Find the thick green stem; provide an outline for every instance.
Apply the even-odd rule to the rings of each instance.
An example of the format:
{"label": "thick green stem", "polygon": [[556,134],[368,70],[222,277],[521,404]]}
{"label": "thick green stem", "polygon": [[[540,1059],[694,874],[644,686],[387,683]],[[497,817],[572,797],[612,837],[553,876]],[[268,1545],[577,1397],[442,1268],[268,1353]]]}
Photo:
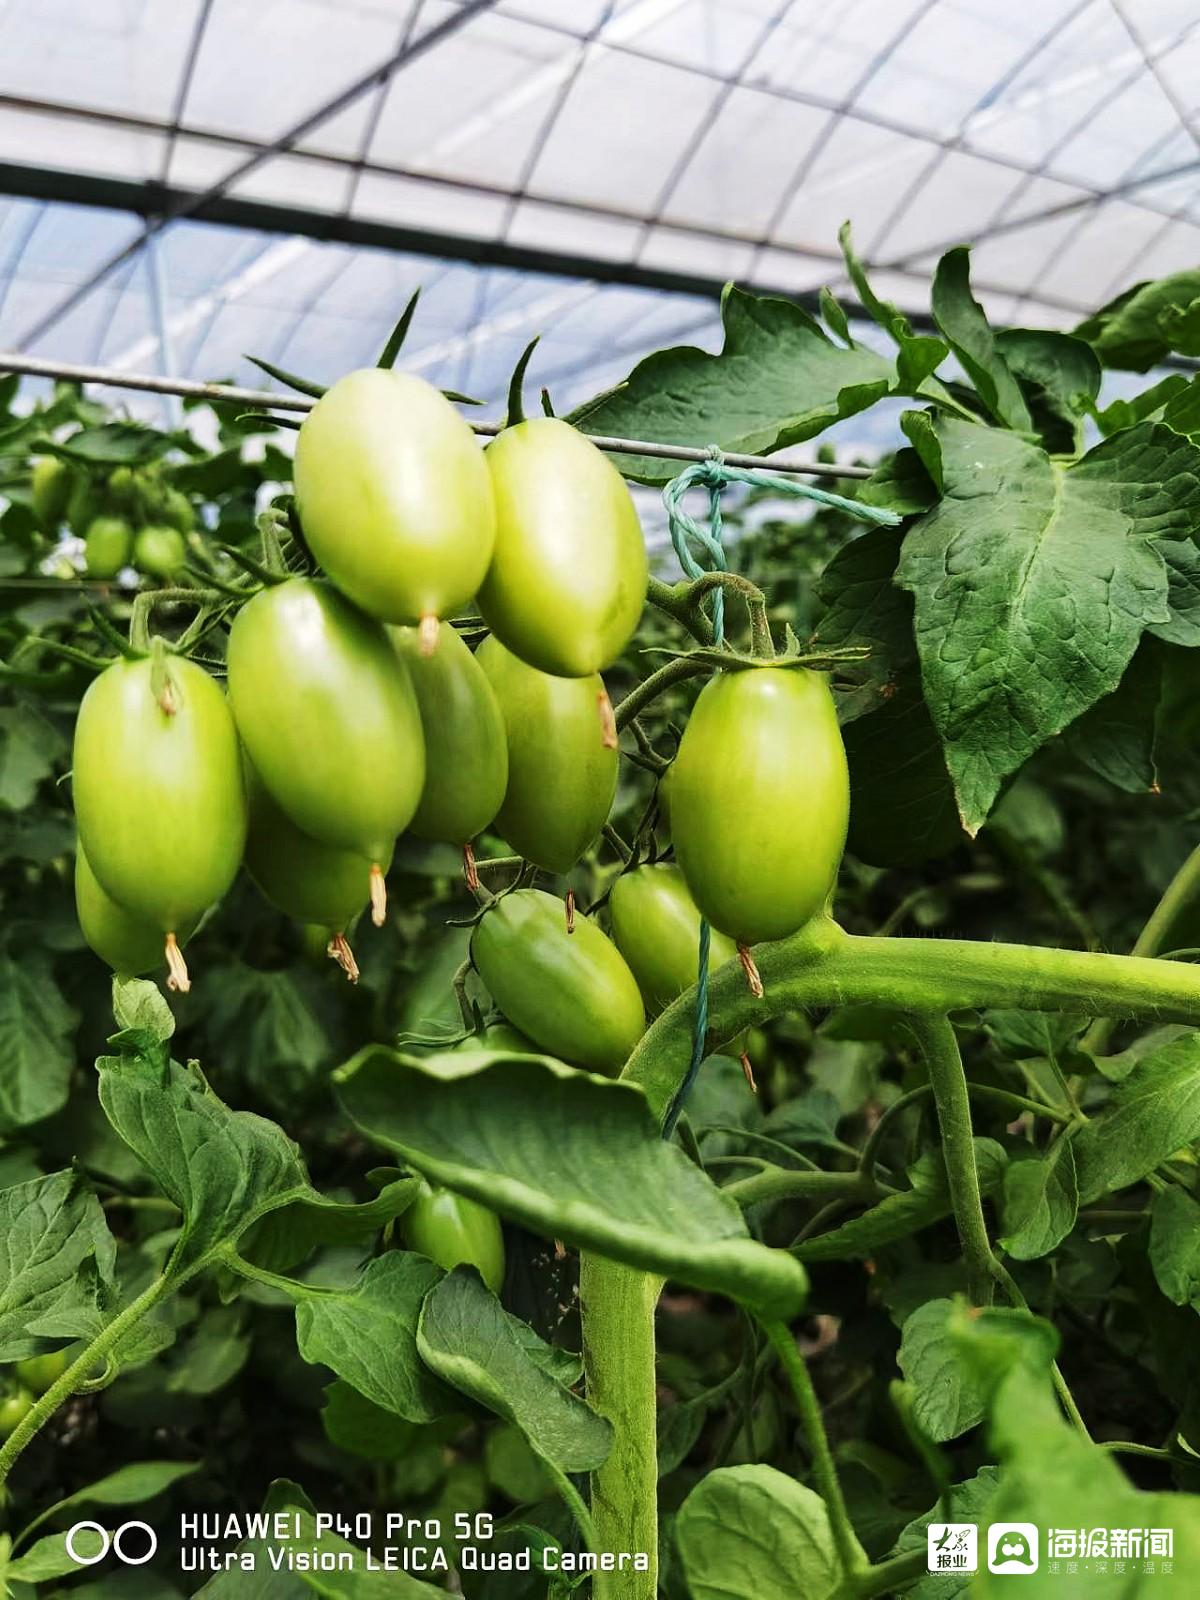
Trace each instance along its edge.
{"label": "thick green stem", "polygon": [[119,1314],[89,1343],[78,1357],[40,1397],[0,1448],[0,1486],[5,1483],[14,1463],[25,1448],[62,1404],[85,1383],[95,1368],[105,1362],[122,1337],[162,1299],[176,1288],[175,1280],[160,1276]]}
{"label": "thick green stem", "polygon": [[993,1295],[995,1265],[984,1215],[975,1154],[969,1096],[957,1038],[948,1018],[915,1016],[906,1020],[920,1047],[930,1078],[941,1135],[947,1181],[967,1272],[968,1296],[974,1305],[990,1305]]}
{"label": "thick green stem", "polygon": [[[1165,945],[1173,927],[1184,910],[1200,897],[1200,845],[1198,845],[1177,871],[1147,921],[1133,947],[1132,954],[1138,957],[1151,957],[1157,955]],[[1114,1027],[1113,1018],[1097,1019],[1084,1035],[1081,1044],[1084,1049],[1096,1053],[1104,1053]]]}
{"label": "thick green stem", "polygon": [[812,1460],[814,1479],[825,1506],[835,1546],[846,1574],[852,1576],[865,1572],[869,1564],[849,1516],[821,1414],[820,1406],[805,1363],[787,1326],[777,1322],[765,1322],[763,1327],[784,1368],[799,1410],[801,1423]]}
{"label": "thick green stem", "polygon": [[834,1198],[869,1202],[879,1199],[885,1191],[863,1172],[830,1172],[774,1168],[726,1185],[723,1192],[744,1207],[764,1201],[787,1197],[814,1199],[826,1202]]}
{"label": "thick green stem", "polygon": [[[1200,968],[1181,963],[1080,951],[981,942],[851,936],[823,917],[787,939],[754,948],[764,987],[764,997],[756,1000],[747,989],[740,964],[733,961],[712,976],[709,989],[709,1048],[717,1048],[746,1028],[788,1011],[859,1004],[933,1016],[990,1006],[1037,1011],[1058,1011],[1200,1023]],[[688,990],[651,1026],[629,1059],[622,1075],[642,1087],[657,1115],[664,1115],[677,1091],[689,1059],[696,995]]]}
{"label": "thick green stem", "polygon": [[596,1573],[593,1579],[593,1600],[655,1600],[657,1592],[657,1457],[655,1339],[654,1316],[661,1283],[658,1278],[584,1251],[580,1265],[580,1302],[587,1397],[592,1407],[611,1422],[614,1432],[612,1449],[606,1461],[591,1477],[591,1510],[597,1552],[646,1552],[650,1571]]}
{"label": "thick green stem", "polygon": [[686,655],[671,660],[630,691],[615,708],[616,729],[621,730],[630,724],[650,702],[670,687],[689,678],[710,673],[713,669],[711,663]]}

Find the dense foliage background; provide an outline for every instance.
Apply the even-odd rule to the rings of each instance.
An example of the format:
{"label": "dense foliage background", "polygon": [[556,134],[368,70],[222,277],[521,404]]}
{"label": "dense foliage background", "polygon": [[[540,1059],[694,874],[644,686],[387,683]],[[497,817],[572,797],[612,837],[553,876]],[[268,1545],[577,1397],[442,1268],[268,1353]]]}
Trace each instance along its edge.
{"label": "dense foliage background", "polygon": [[[917,336],[859,280],[860,295],[897,347],[886,357],[856,344],[832,299],[823,328],[793,305],[729,293],[724,354],[665,351],[577,418],[595,431],[761,450],[811,437],[838,417],[903,394],[906,443],[863,483],[826,484],[904,513],[902,527],[864,532],[846,516],[752,493],[726,519],[732,566],[764,589],[773,626],[830,648],[867,644],[871,655],[836,678],[854,786],[851,838],[833,913],[850,932],[946,936],[1125,952],[1197,841],[1196,647],[1200,642],[1200,391],[1183,371],[1103,408],[1102,365],[1144,370],[1194,346],[1200,274],[1140,289],[1070,335],[1022,330],[993,336],[968,293],[964,251],[939,267],[932,303],[943,337]],[[707,1061],[687,1111],[687,1147],[720,1182],[770,1166],[868,1176],[832,1200],[797,1195],[750,1207],[751,1228],[771,1245],[796,1246],[813,1274],[811,1313],[800,1329],[861,1541],[883,1559],[952,1481],[964,1514],[976,1515],[994,1490],[998,1460],[1031,1481],[1056,1471],[1051,1435],[1023,1441],[986,1417],[993,1395],[953,1342],[954,1297],[966,1288],[923,1072],[908,1038],[885,1010],[849,1009],[769,1020],[750,1037],[758,1097],[731,1056]],[[98,1197],[124,1285],[146,1279],[172,1243],[179,1216],[100,1110],[92,1062],[113,1030],[109,974],[83,945],[72,906],[71,723],[91,669],[53,647],[109,653],[95,613],[123,628],[131,591],[82,581],[65,528],[41,524],[31,505],[31,462],[53,451],[98,486],[120,465],[152,463],[200,512],[188,560],[201,579],[236,580],[262,505],[287,489],[288,456],[258,422],[206,414],[218,448],[143,426],[65,386],[32,408],[11,379],[0,385],[0,634],[5,662],[0,727],[0,1190],[68,1168]],[[1139,1490],[1200,1492],[1196,1307],[1200,1292],[1195,1036],[1180,1026],[1112,1030],[1012,1011],[959,1016],[989,1216],[1020,1296],[1058,1331],[1061,1377],[1094,1440],[1139,1446],[1121,1464]],[[245,1512],[276,1478],[297,1480],[318,1507],[492,1512],[570,1542],[573,1529],[520,1430],[468,1404],[425,1425],[398,1420],[298,1352],[292,1304],[276,1290],[205,1274],[169,1303],[154,1339],[97,1392],[74,1397],[24,1455],[9,1487],[9,1530],[130,1461],[188,1463],[175,1482],[146,1480],[179,1507]],[[364,1200],[380,1158],[335,1110],[330,1073],[364,1044],[459,1030],[451,977],[464,955],[471,909],[454,850],[403,840],[389,882],[389,923],[355,943],[363,978],[352,988],[305,929],[288,924],[243,879],[189,947],[193,992],[174,999],[177,1059],[197,1058],[222,1101],[276,1121],[299,1145],[316,1189]],[[661,1504],[668,1522],[713,1468],[763,1462],[805,1481],[810,1468],[791,1397],[749,1319],[721,1297],[667,1287],[658,1316]],[[512,1226],[504,1304],[555,1345],[578,1349],[573,1256]],[[612,825],[631,842],[695,690],[685,685],[655,703],[628,749]],[[686,639],[675,620],[654,611],[607,681],[614,701]],[[394,1241],[388,1225],[369,1241],[319,1247],[295,1272],[308,1281],[345,1284]],[[168,1578],[132,1572],[64,1580],[71,1595],[165,1597],[182,1591]],[[582,904],[599,901],[622,861],[606,840],[570,879]],[[464,1579],[473,1600],[543,1595],[545,1579]],[[1190,902],[1161,934],[1159,953],[1200,947],[1200,907]],[[690,1589],[668,1531],[662,1592],[684,1600]],[[950,1596],[953,1579],[919,1580],[915,1593]],[[171,633],[193,615],[185,605],[158,617]],[[294,1575],[261,1593],[310,1593]],[[638,475],[661,483],[663,462],[639,462]],[[1092,1521],[1127,1521],[1100,1498]],[[215,1578],[204,1592],[250,1593]],[[220,666],[219,631],[201,652]],[[1082,1500],[1101,1493],[1079,1467]]]}

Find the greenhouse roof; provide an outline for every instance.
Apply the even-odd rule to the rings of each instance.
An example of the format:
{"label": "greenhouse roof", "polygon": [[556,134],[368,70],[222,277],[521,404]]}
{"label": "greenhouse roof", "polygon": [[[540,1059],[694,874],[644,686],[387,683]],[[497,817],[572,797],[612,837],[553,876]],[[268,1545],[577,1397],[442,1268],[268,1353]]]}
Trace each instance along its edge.
{"label": "greenhouse roof", "polygon": [[374,356],[411,290],[425,288],[405,363],[439,381],[493,398],[531,334],[546,334],[532,373],[566,405],[624,375],[638,355],[667,343],[720,341],[714,290],[725,279],[795,294],[846,286],[836,230],[849,217],[878,291],[921,317],[933,262],[949,244],[972,241],[974,288],[995,321],[1067,326],[1126,286],[1200,259],[1200,133],[1191,86],[1200,78],[1200,14],[1189,0],[1050,0],[1020,7],[965,0],[531,0],[89,0],[48,0],[0,19],[0,336],[0,345],[64,359],[247,380],[246,350],[321,379]]}

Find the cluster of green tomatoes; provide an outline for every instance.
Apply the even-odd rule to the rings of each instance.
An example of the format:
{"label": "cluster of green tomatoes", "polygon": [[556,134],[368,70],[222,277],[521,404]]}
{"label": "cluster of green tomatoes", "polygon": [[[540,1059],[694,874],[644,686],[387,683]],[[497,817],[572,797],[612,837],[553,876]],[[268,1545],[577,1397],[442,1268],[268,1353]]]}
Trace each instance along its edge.
{"label": "cluster of green tomatoes", "polygon": [[64,523],[83,541],[87,576],[109,581],[128,566],[153,579],[169,581],[180,572],[187,555],[186,537],[197,525],[194,509],[187,495],[163,479],[153,466],[140,468],[122,465],[103,475],[53,456],[37,457],[32,468],[32,501],[35,517],[47,532],[56,533]]}
{"label": "cluster of green tomatoes", "polygon": [[[120,974],[144,972],[166,961],[171,987],[189,987],[182,946],[244,864],[261,890],[284,914],[327,930],[329,952],[353,979],[358,972],[347,934],[368,905],[376,925],[386,920],[385,877],[401,832],[459,847],[471,888],[478,888],[471,842],[487,828],[546,873],[566,874],[601,834],[616,792],[619,753],[615,717],[600,674],[629,642],[645,604],[648,565],[636,511],[622,476],[590,441],[562,420],[544,416],[507,426],[486,449],[441,392],[412,376],[376,368],[348,374],[321,397],[299,431],[294,471],[298,518],[324,578],[278,575],[243,604],[230,627],[226,693],[202,666],[155,640],[146,658],[117,660],[93,682],[81,703],[74,746],[78,914],[87,942]],[[592,1071],[618,1073],[653,1016],[695,982],[701,915],[712,925],[711,966],[741,955],[749,978],[758,978],[749,945],[791,933],[823,908],[844,846],[848,808],[847,765],[825,678],[795,666],[746,666],[714,675],[700,695],[661,790],[676,862],[636,865],[619,876],[608,899],[612,935],[556,897],[527,886],[489,897],[471,936],[471,962],[508,1025],[465,1045],[533,1048]],[[468,1205],[430,1193],[409,1215],[412,1230],[430,1205],[449,1206],[467,1231],[485,1226]],[[451,620],[473,607],[489,633],[473,653]]]}

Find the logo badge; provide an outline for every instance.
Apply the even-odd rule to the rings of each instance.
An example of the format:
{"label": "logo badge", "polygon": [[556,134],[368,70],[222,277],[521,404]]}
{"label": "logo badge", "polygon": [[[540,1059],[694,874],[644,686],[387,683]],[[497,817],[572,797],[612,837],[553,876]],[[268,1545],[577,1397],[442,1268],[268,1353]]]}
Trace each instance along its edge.
{"label": "logo badge", "polygon": [[988,1530],[988,1568],[990,1572],[1003,1575],[1032,1575],[1037,1571],[1039,1554],[1039,1531],[1035,1525],[1023,1523],[993,1523]]}
{"label": "logo badge", "polygon": [[927,1527],[927,1570],[931,1573],[975,1573],[978,1569],[978,1531],[975,1523],[930,1523]]}

